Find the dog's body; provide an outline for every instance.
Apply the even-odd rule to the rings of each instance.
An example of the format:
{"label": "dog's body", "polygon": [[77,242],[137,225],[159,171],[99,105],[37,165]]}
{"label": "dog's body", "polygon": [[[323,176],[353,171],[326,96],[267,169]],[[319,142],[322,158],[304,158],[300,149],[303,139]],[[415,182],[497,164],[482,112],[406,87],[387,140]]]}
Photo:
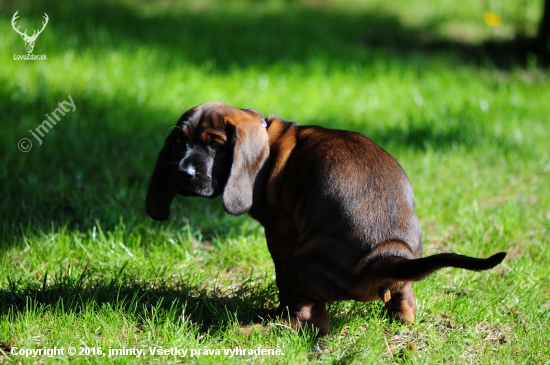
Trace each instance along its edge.
{"label": "dog's body", "polygon": [[247,212],[264,226],[268,247],[275,265],[281,312],[288,309],[292,326],[297,328],[302,321],[312,325],[325,335],[330,326],[325,303],[340,300],[370,301],[381,297],[388,311],[402,321],[413,322],[416,307],[411,282],[416,281],[443,267],[458,267],[473,270],[487,270],[503,261],[505,254],[500,253],[487,259],[477,259],[454,254],[439,254],[422,259],[421,228],[413,209],[414,199],[412,187],[404,171],[395,159],[369,139],[357,133],[308,126],[304,127],[270,116],[265,123],[259,113],[245,109],[238,109],[219,103],[206,103],[190,110],[183,115],[161,151],[147,196],[147,211],[154,219],[167,220],[170,203],[175,194],[213,197],[223,194],[224,209],[231,214],[242,214]]}

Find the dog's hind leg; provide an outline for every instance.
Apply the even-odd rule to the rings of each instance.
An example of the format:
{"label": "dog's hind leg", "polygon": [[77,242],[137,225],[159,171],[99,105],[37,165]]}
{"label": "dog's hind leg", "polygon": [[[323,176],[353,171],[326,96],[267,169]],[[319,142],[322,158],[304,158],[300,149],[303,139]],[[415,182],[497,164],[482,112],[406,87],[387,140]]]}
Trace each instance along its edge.
{"label": "dog's hind leg", "polygon": [[387,288],[383,287],[379,287],[379,294],[385,305],[387,312],[402,322],[414,323],[416,308],[416,303],[411,284],[412,283],[408,282],[398,290],[391,291]]}

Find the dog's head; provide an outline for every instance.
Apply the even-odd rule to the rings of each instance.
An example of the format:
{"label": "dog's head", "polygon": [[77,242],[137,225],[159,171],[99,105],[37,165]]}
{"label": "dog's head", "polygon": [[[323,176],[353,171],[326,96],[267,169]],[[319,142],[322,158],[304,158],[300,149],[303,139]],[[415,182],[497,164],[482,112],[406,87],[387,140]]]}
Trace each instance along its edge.
{"label": "dog's head", "polygon": [[166,220],[169,215],[171,202],[176,194],[212,198],[216,197],[223,193],[223,206],[227,213],[234,215],[246,213],[250,208],[255,200],[261,197],[263,180],[259,175],[269,155],[268,136],[260,114],[250,109],[239,109],[217,102],[213,102],[200,105],[185,112],[167,138],[158,158],[150,183],[146,204],[148,215],[157,220]]}

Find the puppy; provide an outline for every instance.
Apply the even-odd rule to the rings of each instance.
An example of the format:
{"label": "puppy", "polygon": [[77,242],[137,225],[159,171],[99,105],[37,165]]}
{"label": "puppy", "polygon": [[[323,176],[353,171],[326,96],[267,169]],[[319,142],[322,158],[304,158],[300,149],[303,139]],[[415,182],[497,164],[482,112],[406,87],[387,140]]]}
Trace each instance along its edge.
{"label": "puppy", "polygon": [[421,228],[414,210],[414,199],[412,187],[404,171],[395,159],[369,139],[357,133],[312,126],[302,126],[271,116],[264,120],[258,112],[247,109],[239,109],[217,102],[210,102],[186,111],[165,141],[152,176],[146,201],[147,212],[155,220],[166,220],[169,216],[171,202],[176,194],[212,198],[221,195],[225,211],[233,216],[247,213],[265,227],[267,244],[275,266],[280,303],[279,311],[288,317],[293,328],[312,327],[324,336],[329,331],[330,325],[325,303],[343,300],[368,301],[382,299],[388,312],[403,322],[414,322],[416,306],[411,284],[444,267],[452,267],[474,270],[490,269],[502,261],[507,253],[498,253],[484,260],[450,253],[444,253],[422,258]]}

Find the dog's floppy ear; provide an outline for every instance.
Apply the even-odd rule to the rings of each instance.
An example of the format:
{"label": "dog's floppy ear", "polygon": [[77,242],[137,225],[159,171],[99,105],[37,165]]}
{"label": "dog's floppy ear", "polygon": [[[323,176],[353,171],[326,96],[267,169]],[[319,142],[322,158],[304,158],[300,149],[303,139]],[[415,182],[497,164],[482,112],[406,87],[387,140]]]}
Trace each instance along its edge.
{"label": "dog's floppy ear", "polygon": [[170,212],[170,205],[175,195],[170,189],[171,155],[170,146],[167,140],[159,154],[155,168],[150,181],[149,188],[146,200],[146,209],[149,216],[156,220],[164,220],[168,219]]}
{"label": "dog's floppy ear", "polygon": [[235,215],[239,215],[248,212],[254,201],[260,198],[263,193],[266,177],[261,172],[269,155],[269,151],[268,136],[266,130],[258,120],[257,124],[248,120],[247,123],[228,124],[232,129],[233,160],[231,169],[223,194],[223,207],[228,214]]}

